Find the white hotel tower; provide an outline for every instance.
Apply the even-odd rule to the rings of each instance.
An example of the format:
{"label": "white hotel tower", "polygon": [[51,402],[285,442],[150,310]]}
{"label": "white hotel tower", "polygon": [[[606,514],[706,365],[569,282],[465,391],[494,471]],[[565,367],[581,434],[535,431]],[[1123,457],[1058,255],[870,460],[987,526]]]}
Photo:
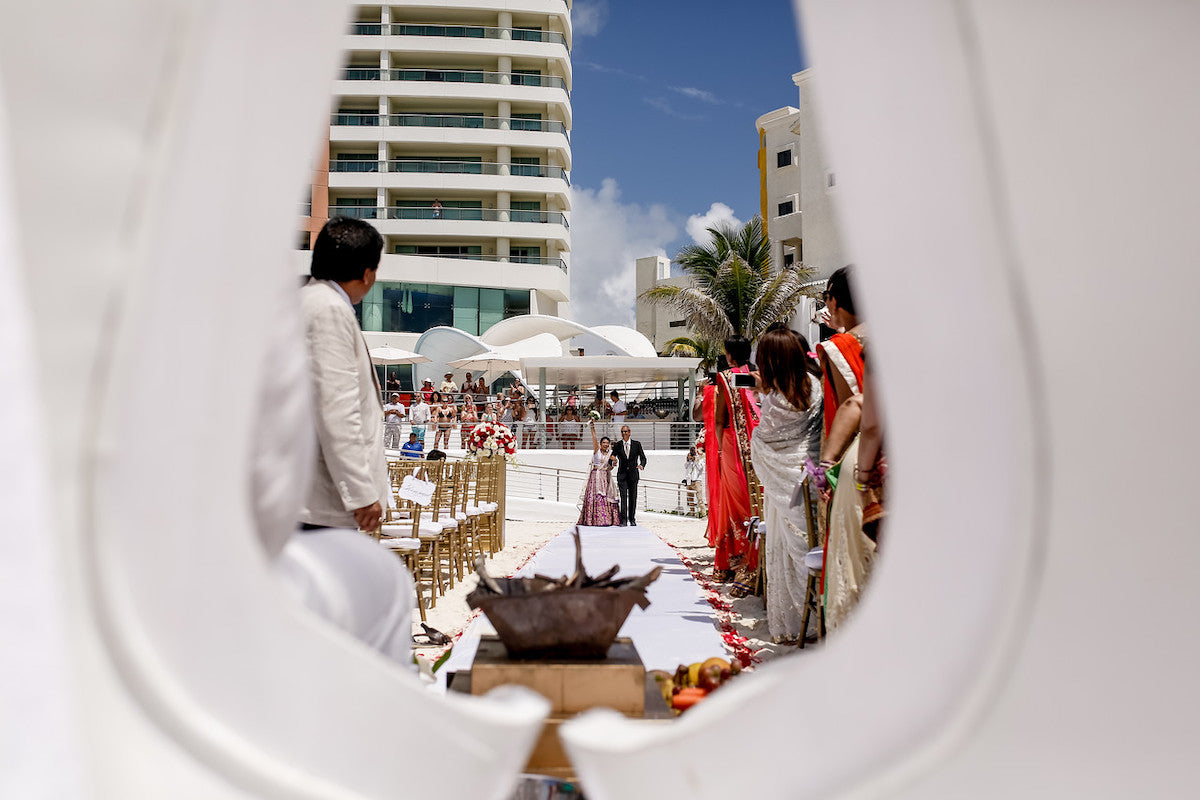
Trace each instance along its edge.
{"label": "white hotel tower", "polygon": [[330,215],[346,214],[371,220],[385,237],[385,251],[375,287],[362,305],[362,328],[367,332],[391,333],[392,342],[415,341],[416,335],[438,325],[451,325],[477,336],[502,319],[524,313],[563,314],[568,312],[570,247],[569,212],[571,41],[569,0],[420,0],[394,5],[358,4],[345,40],[346,68],[335,84],[327,157],[315,176],[306,230],[313,235]]}

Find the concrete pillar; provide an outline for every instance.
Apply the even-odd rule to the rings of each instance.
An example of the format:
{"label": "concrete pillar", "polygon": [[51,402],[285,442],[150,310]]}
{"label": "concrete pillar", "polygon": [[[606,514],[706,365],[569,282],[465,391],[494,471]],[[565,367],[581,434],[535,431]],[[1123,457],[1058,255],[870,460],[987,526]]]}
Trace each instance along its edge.
{"label": "concrete pillar", "polygon": [[499,174],[505,176],[510,175],[511,147],[507,146],[499,146],[497,150],[496,160],[499,165]]}
{"label": "concrete pillar", "polygon": [[546,423],[547,416],[546,389],[546,368],[542,366],[539,370],[539,404],[542,423],[539,428],[538,435],[539,447],[545,450],[546,442]]}
{"label": "concrete pillar", "polygon": [[389,71],[391,67],[390,51],[383,49],[380,53],[380,62],[381,76],[382,80],[390,80],[390,75]]}
{"label": "concrete pillar", "polygon": [[507,262],[510,256],[510,239],[506,237],[501,237],[496,240],[496,254],[498,261]]}
{"label": "concrete pillar", "polygon": [[512,60],[510,56],[499,56],[497,70],[500,74],[500,84],[507,85],[511,83]]}
{"label": "concrete pillar", "polygon": [[496,198],[496,207],[499,212],[498,216],[500,222],[510,222],[510,213],[511,194],[508,192],[498,192]]}
{"label": "concrete pillar", "polygon": [[511,39],[512,17],[511,12],[505,11],[500,11],[498,17],[498,27],[502,29],[500,35],[500,39]]}
{"label": "concrete pillar", "polygon": [[497,115],[500,121],[499,126],[501,130],[510,130],[511,105],[510,101],[503,100],[498,103]]}

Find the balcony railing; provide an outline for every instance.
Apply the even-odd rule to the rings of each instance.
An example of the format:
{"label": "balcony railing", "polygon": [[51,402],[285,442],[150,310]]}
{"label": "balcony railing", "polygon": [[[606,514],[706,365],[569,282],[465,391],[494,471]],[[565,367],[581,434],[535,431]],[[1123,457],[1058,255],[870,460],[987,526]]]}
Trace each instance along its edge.
{"label": "balcony railing", "polygon": [[479,261],[484,261],[500,263],[514,263],[553,266],[558,267],[561,271],[566,272],[568,268],[566,263],[563,259],[555,257],[542,257],[511,255],[505,258],[499,256],[476,254],[456,254],[452,255],[438,254],[394,254],[402,257],[423,258],[440,258]]}
{"label": "balcony railing", "polygon": [[399,160],[385,161],[334,159],[329,162],[329,171],[343,173],[422,173],[455,174],[505,175],[562,179],[569,184],[569,177],[565,169],[558,166],[534,164],[510,164],[448,159],[426,160]]}
{"label": "balcony railing", "polygon": [[427,206],[397,206],[385,207],[350,205],[331,205],[329,211],[331,216],[346,216],[363,219],[432,220],[457,221],[503,221],[503,215],[508,215],[508,221],[530,223],[555,224],[569,227],[566,216],[562,212],[546,211],[443,207],[438,209]]}
{"label": "balcony railing", "polygon": [[559,32],[515,28],[430,24],[413,24],[405,23],[386,25],[380,23],[358,22],[353,24],[352,31],[353,35],[376,36],[382,35],[386,29],[391,35],[410,36],[490,39],[504,39],[507,32],[510,40],[540,42],[567,45],[566,37]]}
{"label": "balcony railing", "polygon": [[380,81],[385,73],[391,81],[407,81],[486,84],[557,88],[568,90],[566,80],[557,76],[521,73],[517,72],[506,73],[477,70],[400,68],[384,71],[377,67],[353,66],[344,69],[343,79],[353,81]]}
{"label": "balcony railing", "polygon": [[439,127],[489,129],[507,129],[517,131],[546,132],[569,134],[564,123],[553,120],[490,117],[481,115],[461,114],[438,115],[434,114],[403,114],[381,115],[376,112],[336,112],[331,115],[331,124],[338,126],[358,126],[377,127],[383,125],[398,127]]}

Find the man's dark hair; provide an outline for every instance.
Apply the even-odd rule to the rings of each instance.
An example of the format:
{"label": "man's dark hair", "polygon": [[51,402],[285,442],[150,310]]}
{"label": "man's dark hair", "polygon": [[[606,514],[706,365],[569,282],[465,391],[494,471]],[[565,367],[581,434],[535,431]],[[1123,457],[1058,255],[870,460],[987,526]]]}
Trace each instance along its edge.
{"label": "man's dark hair", "polygon": [[619,399],[619,393],[615,390],[610,391],[610,396],[615,399]]}
{"label": "man's dark hair", "polygon": [[838,307],[850,314],[856,315],[853,293],[854,273],[853,265],[847,265],[833,272],[829,277],[825,291],[826,295],[830,296],[837,302]]}
{"label": "man's dark hair", "polygon": [[437,449],[433,449],[426,454],[425,460],[429,461],[442,460],[446,460],[446,453]]}
{"label": "man's dark hair", "polygon": [[378,267],[384,243],[382,237],[376,229],[366,221],[342,216],[330,218],[318,235],[312,250],[311,273],[314,278],[329,280],[340,283],[362,279],[367,270],[373,270]]}
{"label": "man's dark hair", "polygon": [[750,361],[751,343],[744,336],[736,335],[728,338],[724,342],[724,348],[730,359],[737,362],[737,365],[745,365]]}

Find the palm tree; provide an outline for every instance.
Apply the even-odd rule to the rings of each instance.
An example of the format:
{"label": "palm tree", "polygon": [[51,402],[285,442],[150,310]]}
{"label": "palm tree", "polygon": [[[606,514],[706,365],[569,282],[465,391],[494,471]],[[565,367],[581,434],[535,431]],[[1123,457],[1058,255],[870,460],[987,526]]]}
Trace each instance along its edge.
{"label": "palm tree", "polygon": [[650,289],[641,296],[653,303],[670,307],[684,314],[688,320],[696,339],[720,342],[733,335],[741,335],[753,341],[773,323],[789,319],[806,293],[804,284],[811,279],[814,271],[801,265],[789,265],[775,271],[770,262],[769,241],[764,237],[760,218],[756,217],[740,228],[730,225],[709,227],[713,242],[709,245],[689,245],[681,249],[675,259],[693,280],[691,287],[661,286]]}
{"label": "palm tree", "polygon": [[723,353],[723,342],[697,337],[676,337],[666,342],[661,352],[661,356],[672,356],[696,358],[701,359],[698,368],[700,372],[709,372],[716,368],[718,359]]}

